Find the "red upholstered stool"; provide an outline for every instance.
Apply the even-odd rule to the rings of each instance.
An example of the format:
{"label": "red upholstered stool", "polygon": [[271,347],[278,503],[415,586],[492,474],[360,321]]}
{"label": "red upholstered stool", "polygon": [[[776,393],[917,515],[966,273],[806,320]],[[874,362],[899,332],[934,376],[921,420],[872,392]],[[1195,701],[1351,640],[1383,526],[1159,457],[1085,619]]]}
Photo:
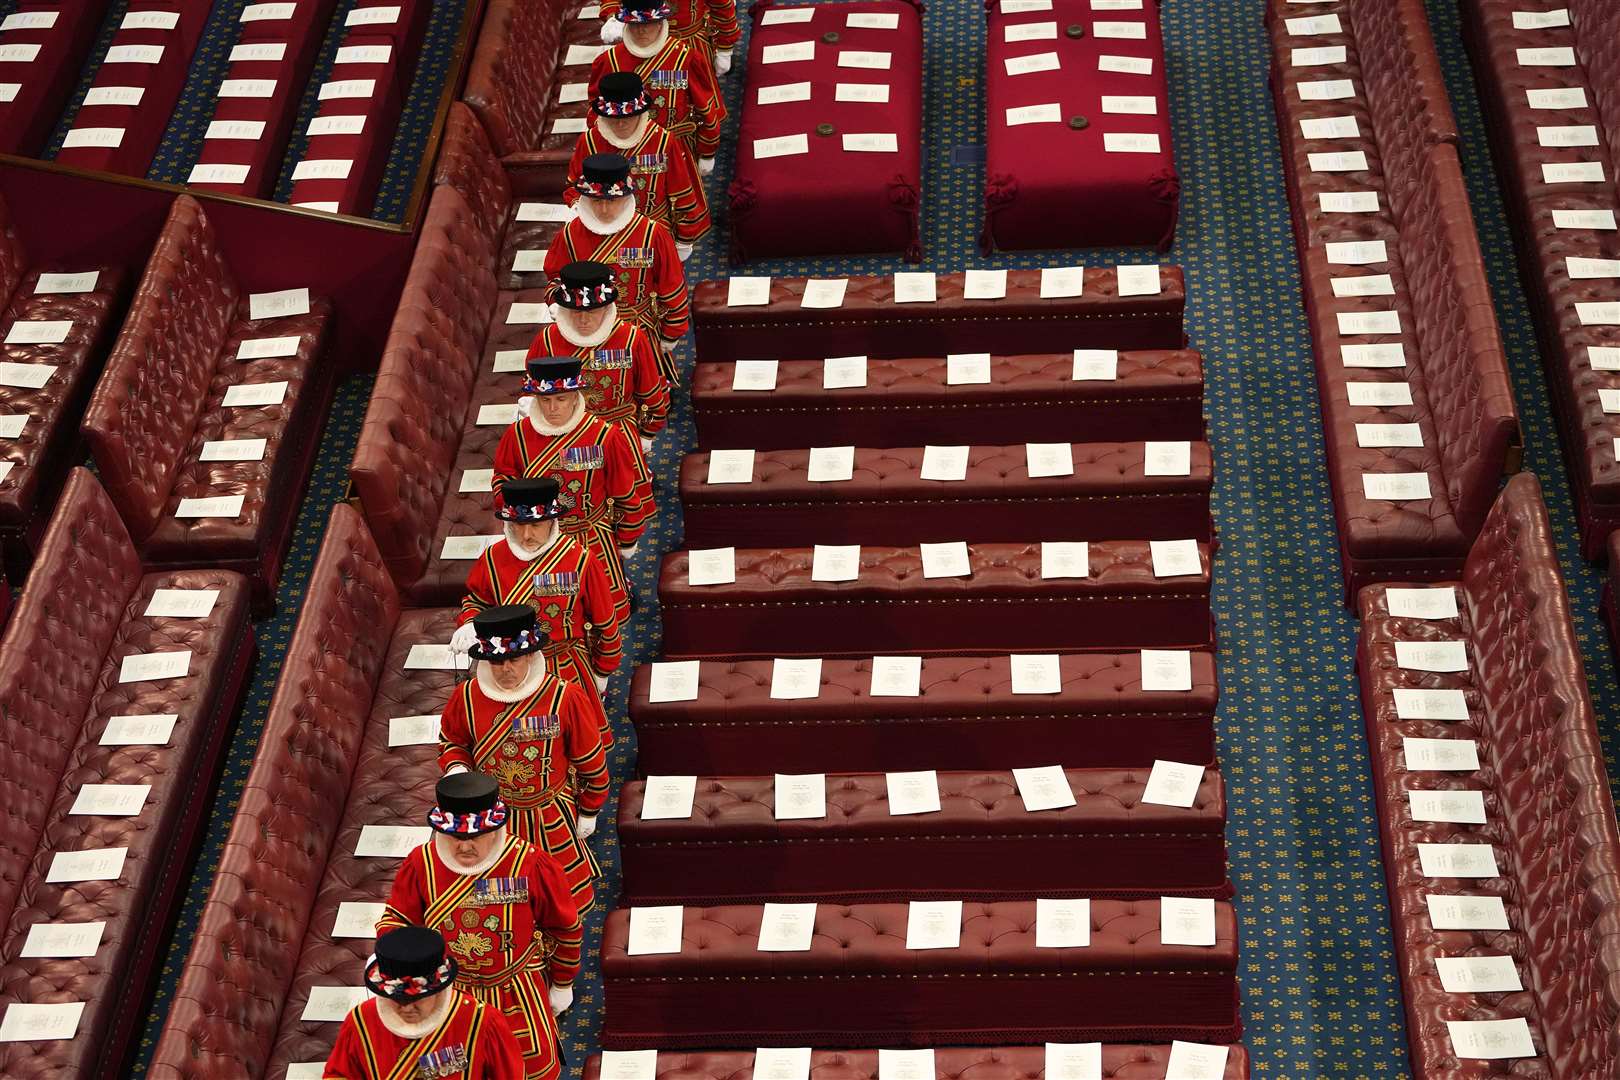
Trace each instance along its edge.
{"label": "red upholstered stool", "polygon": [[[935,1080],[944,1080],[989,1075],[1016,1080],[1039,1080],[1046,1072],[1046,1047],[951,1047],[934,1049]],[[754,1050],[722,1051],[660,1051],[656,1064],[656,1080],[734,1080],[753,1072]],[[1102,1076],[1111,1080],[1165,1080],[1172,1048],[1164,1045],[1128,1044],[1106,1044],[1101,1047]],[[880,1079],[878,1050],[817,1050],[811,1054],[810,1075],[818,1080],[876,1080]],[[1228,1046],[1223,1080],[1245,1080],[1249,1075],[1247,1052],[1241,1045]],[[594,1055],[584,1063],[583,1080],[601,1080],[602,1056]]]}
{"label": "red upholstered stool", "polygon": [[959,942],[956,948],[907,949],[908,906],[819,904],[808,951],[759,951],[760,906],[693,907],[683,911],[679,952],[631,956],[627,950],[632,911],[617,909],[606,918],[602,948],[606,1017],[604,1049],[801,1045],[841,1046],[962,1044],[997,1045],[1051,1041],[1235,1041],[1241,1032],[1236,976],[1237,924],[1231,905],[1214,900],[1215,946],[1162,945],[1159,900],[1092,900],[1089,947],[1037,948],[1035,902],[963,903]]}

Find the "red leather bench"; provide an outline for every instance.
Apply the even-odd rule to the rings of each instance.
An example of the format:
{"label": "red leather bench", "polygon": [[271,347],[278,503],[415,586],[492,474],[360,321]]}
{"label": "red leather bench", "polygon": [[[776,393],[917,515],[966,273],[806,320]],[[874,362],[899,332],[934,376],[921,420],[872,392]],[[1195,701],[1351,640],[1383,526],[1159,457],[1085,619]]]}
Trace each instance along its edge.
{"label": "red leather bench", "polygon": [[[269,607],[333,391],[335,366],[323,352],[332,313],[328,300],[308,295],[303,314],[253,316],[256,303],[225,256],[213,227],[197,201],[182,195],[173,205],[84,419],[84,431],[100,474],[149,566],[174,568],[205,565],[236,569],[251,578],[258,607]],[[239,394],[275,392],[241,390],[251,384],[285,384],[277,402],[238,406]],[[256,343],[282,338],[274,350]],[[214,502],[241,497],[240,507]],[[262,448],[241,445],[245,440],[263,440]],[[251,357],[262,350],[284,354]]]}
{"label": "red leather bench", "polygon": [[[0,799],[6,823],[0,857],[0,1007],[83,1003],[72,1039],[0,1043],[0,1076],[123,1076],[146,1012],[145,1003],[210,805],[224,746],[254,658],[248,583],[239,573],[217,569],[146,571],[113,505],[87,470],[74,469],[47,532],[27,588],[0,643]],[[32,929],[43,923],[105,923],[91,956],[21,956]],[[147,785],[134,814],[73,811],[94,785]],[[146,612],[159,590],[215,590],[209,613],[195,619]],[[125,669],[152,653],[189,653],[182,676]],[[60,857],[124,848],[100,869],[75,869]],[[175,717],[166,736],[146,722],[114,718]]]}
{"label": "red leather bench", "polygon": [[[863,903],[932,898],[987,901],[1049,897],[1228,896],[1224,839],[1225,795],[1220,772],[1209,768],[1191,809],[1143,802],[1148,770],[1065,769],[1077,805],[1059,810],[1028,812],[1011,771],[936,772],[939,812],[896,815],[890,809],[885,773],[840,773],[826,776],[826,817],[779,821],[774,818],[774,775],[699,777],[690,817],[644,819],[645,781],[631,781],[621,789],[617,822],[623,876],[620,902],[627,905],[693,905],[793,901]],[[1047,748],[1026,742],[1000,759],[1031,765]],[[776,767],[799,774],[807,770],[796,758],[782,758]]]}
{"label": "red leather bench", "polygon": [[12,225],[9,208],[0,201],[0,292],[7,304],[0,326],[0,339],[24,332],[35,340],[0,345],[0,414],[24,418],[19,432],[6,431],[0,442],[0,462],[6,462],[0,484],[0,542],[9,575],[19,583],[25,576],[69,467],[82,458],[79,422],[118,328],[130,285],[123,266],[34,264]]}
{"label": "red leather bench", "polygon": [[1236,976],[1237,926],[1232,906],[1215,900],[1216,945],[1209,947],[1160,944],[1160,901],[1091,901],[1090,946],[1070,949],[1036,948],[1035,902],[964,903],[959,947],[907,951],[907,904],[818,905],[811,949],[801,952],[760,952],[757,942],[763,911],[758,905],[685,909],[680,953],[628,956],[629,908],[610,912],[603,931],[604,1050],[779,1045],[841,1046],[962,1044],[995,1045],[1057,1041],[1186,1040],[1213,1043],[1235,1042],[1241,1034]]}
{"label": "red leather bench", "polygon": [[1108,651],[1123,647],[1198,648],[1213,643],[1209,609],[1210,559],[1207,545],[1199,544],[1200,574],[1155,578],[1147,541],[1102,541],[1089,544],[1089,577],[1043,579],[1040,544],[988,543],[969,545],[970,576],[925,578],[919,547],[862,546],[857,581],[812,581],[813,553],[810,548],[736,549],[733,584],[689,585],[689,551],[674,551],[663,557],[658,584],[665,655],[670,658],[753,658],[789,656],[870,656],[894,651],[901,642],[910,654],[976,654],[1001,651]]}
{"label": "red leather bench", "polygon": [[1072,473],[1066,476],[1030,476],[1025,445],[971,447],[963,482],[922,480],[923,447],[880,450],[855,448],[852,479],[842,482],[809,480],[810,450],[755,451],[749,483],[710,483],[711,454],[703,452],[685,455],[680,465],[679,479],[686,547],[707,548],[729,545],[755,548],[795,544],[812,537],[824,544],[902,544],[921,541],[1015,542],[1035,535],[1064,541],[1195,538],[1207,545],[1214,537],[1208,505],[1214,466],[1208,443],[1189,443],[1187,476],[1145,475],[1149,449],[1142,443],[1064,443],[1070,450]]}
{"label": "red leather bench", "polygon": [[908,0],[850,0],[827,5],[769,4],[754,10],[736,151],[736,170],[729,189],[731,262],[782,256],[845,255],[878,252],[902,253],[909,262],[921,261],[923,42],[921,5]]}
{"label": "red leather bench", "polygon": [[985,90],[987,123],[983,249],[1008,249],[1149,246],[1168,251],[1175,235],[1180,187],[1172,145],[1166,60],[1156,0],[1148,0],[1127,10],[1097,10],[1086,0],[1058,0],[1038,10],[984,0],[988,17],[985,56]]}
{"label": "red leather bench", "polygon": [[[1620,878],[1620,844],[1602,750],[1551,531],[1534,476],[1514,477],[1487,519],[1459,581],[1403,595],[1378,585],[1361,593],[1358,662],[1414,1077],[1425,1080],[1505,1076],[1560,1078],[1600,1074],[1620,1051],[1611,991],[1620,977],[1616,883]],[[1502,1056],[1487,1061],[1460,1051],[1448,1033],[1451,1021],[1495,1022],[1532,1041],[1535,1057],[1514,1056],[1504,1030]],[[1495,956],[1498,969],[1448,991],[1437,961]],[[1482,923],[1436,922],[1428,896],[1442,896],[1441,906],[1490,905]],[[1426,606],[1455,598],[1456,616]],[[1435,844],[1472,845],[1459,852],[1423,848]]]}
{"label": "red leather bench", "polygon": [[[1571,2],[1558,8],[1563,19],[1531,19],[1521,28],[1518,23],[1543,8],[1488,0],[1470,0],[1459,5],[1479,96],[1488,121],[1496,167],[1518,252],[1521,277],[1539,333],[1540,353],[1572,487],[1585,558],[1601,559],[1606,536],[1620,525],[1620,459],[1614,450],[1620,429],[1620,317],[1613,305],[1620,300],[1620,235],[1612,229],[1620,199],[1613,146],[1620,135],[1620,58],[1613,48],[1620,26],[1613,4]],[[1533,63],[1520,61],[1521,49]]]}
{"label": "red leather bench", "polygon": [[943,357],[868,361],[866,386],[825,389],[821,360],[779,361],[771,390],[733,389],[740,369],[730,362],[698,362],[691,380],[691,398],[700,449],[751,447],[774,450],[836,444],[871,446],[950,445],[968,437],[987,444],[1012,445],[1022,441],[1067,441],[1080,431],[1097,441],[1126,441],[1150,432],[1162,440],[1204,440],[1202,357],[1191,351],[1153,350],[1075,357],[1072,352],[1024,356],[991,356],[989,383],[949,383],[950,363]]}
{"label": "red leather bench", "polygon": [[997,353],[1050,353],[1082,348],[1113,348],[1125,350],[1180,349],[1187,343],[1182,324],[1186,293],[1180,267],[1163,266],[1158,294],[1120,296],[1115,267],[1086,267],[1080,296],[1042,298],[1040,270],[1008,270],[1005,297],[998,299],[963,299],[964,273],[937,274],[934,302],[894,303],[894,280],[888,276],[849,276],[842,304],[835,308],[802,308],[806,278],[772,277],[768,304],[728,306],[728,279],[700,282],[691,291],[698,356],[705,361],[734,361],[739,359],[818,360],[855,354],[878,358],[989,351]]}
{"label": "red leather bench", "polygon": [[[951,1047],[934,1049],[936,1080],[993,1075],[1011,1080],[1042,1080],[1045,1074],[1046,1047]],[[751,1074],[754,1064],[754,1050],[667,1052],[657,1054],[656,1080],[730,1080]],[[1108,1080],[1165,1080],[1171,1050],[1167,1045],[1102,1045],[1102,1076]],[[818,1080],[880,1080],[878,1050],[817,1050],[811,1054],[810,1075]],[[1223,1080],[1246,1080],[1250,1076],[1245,1047],[1229,1046]],[[595,1054],[584,1062],[583,1080],[601,1080],[602,1058]]]}
{"label": "red leather bench", "polygon": [[25,156],[39,156],[51,131],[60,118],[109,5],[108,0],[68,3],[57,0],[18,3],[12,12],[21,18],[11,27],[0,32],[0,50],[21,46],[20,55],[32,55],[26,62],[5,64],[18,70],[5,72],[8,99],[0,103],[0,152]]}
{"label": "red leather bench", "polygon": [[365,826],[422,826],[439,774],[436,743],[390,747],[390,718],[441,712],[456,676],[449,670],[404,670],[411,646],[446,642],[453,628],[454,610],[402,610],[400,597],[358,513],[344,503],[334,508],[250,773],[148,1072],[153,1078],[280,1077],[289,1063],[324,1061],[340,1025],[299,1019],[315,987],[358,987],[372,937],[333,937],[339,903],[386,901],[398,858],[355,856],[356,845]]}

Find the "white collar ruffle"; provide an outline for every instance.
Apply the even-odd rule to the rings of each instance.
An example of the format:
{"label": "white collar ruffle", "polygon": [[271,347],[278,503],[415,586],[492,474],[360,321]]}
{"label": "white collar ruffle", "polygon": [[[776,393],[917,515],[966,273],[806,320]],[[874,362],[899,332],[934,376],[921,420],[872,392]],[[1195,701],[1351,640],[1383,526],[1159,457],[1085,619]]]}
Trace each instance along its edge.
{"label": "white collar ruffle", "polygon": [[598,214],[595,209],[596,200],[582,196],[576,205],[578,219],[587,230],[598,236],[613,236],[629,225],[637,212],[636,203],[634,197],[626,199],[620,211],[611,218],[605,219]]}
{"label": "white collar ruffle", "polygon": [[515,557],[524,563],[531,562],[555,546],[561,534],[561,530],[554,519],[550,537],[538,547],[533,548],[523,545],[516,538],[513,522],[503,522],[503,530],[508,548]]}
{"label": "white collar ruffle", "polygon": [[518,402],[519,408],[535,431],[543,436],[554,437],[568,434],[577,428],[589,412],[586,408],[583,394],[579,394],[574,412],[571,417],[556,425],[548,424],[534,406],[534,399],[531,395],[520,398]]}
{"label": "white collar ruffle", "polygon": [[661,32],[652,45],[645,48],[638,47],[632,40],[628,32],[623,36],[622,43],[629,52],[638,59],[647,59],[654,56],[663,49],[669,38],[670,24],[667,19],[661,21],[660,26]]}
{"label": "white collar ruffle", "polygon": [[558,307],[554,315],[554,321],[559,331],[568,343],[577,348],[594,348],[603,344],[612,334],[617,327],[618,319],[616,303],[609,305],[608,314],[597,331],[588,335],[579,332],[575,323],[575,314],[571,309]]}
{"label": "white collar ruffle", "polygon": [[433,837],[435,858],[447,869],[458,875],[466,877],[479,877],[488,871],[499,861],[506,847],[506,825],[495,832],[497,839],[489,855],[474,867],[466,868],[457,863],[447,849],[450,841],[444,834],[435,832]]}
{"label": "white collar ruffle", "polygon": [[642,113],[637,117],[638,123],[631,136],[622,140],[614,136],[609,130],[603,117],[596,117],[596,129],[601,138],[616,149],[629,150],[638,147],[650,127],[651,111]]}
{"label": "white collar ruffle", "polygon": [[436,994],[436,1007],[429,1016],[414,1024],[407,1022],[400,1016],[394,1003],[387,999],[379,999],[377,1013],[385,1027],[397,1037],[409,1040],[420,1039],[432,1033],[443,1020],[458,990],[452,985]]}
{"label": "white collar ruffle", "polygon": [[506,704],[517,703],[535,692],[546,675],[546,666],[543,655],[538,651],[532,654],[533,660],[528,677],[517,687],[512,690],[503,690],[496,685],[489,673],[489,664],[480,661],[477,666],[476,675],[479,690],[492,700]]}

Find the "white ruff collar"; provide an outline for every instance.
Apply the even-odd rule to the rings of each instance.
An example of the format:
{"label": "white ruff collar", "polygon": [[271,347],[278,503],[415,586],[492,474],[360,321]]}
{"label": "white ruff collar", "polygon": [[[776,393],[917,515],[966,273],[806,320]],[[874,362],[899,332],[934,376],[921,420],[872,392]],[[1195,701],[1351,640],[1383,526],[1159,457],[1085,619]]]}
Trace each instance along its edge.
{"label": "white ruff collar", "polygon": [[432,1033],[444,1019],[458,991],[452,985],[435,996],[440,1000],[430,1016],[415,1024],[408,1023],[397,1013],[397,1004],[388,999],[379,998],[377,1012],[385,1027],[399,1038],[411,1040],[423,1038]]}
{"label": "white ruff collar", "polygon": [[669,20],[661,20],[660,27],[661,31],[654,44],[644,49],[635,45],[627,31],[621,42],[629,52],[638,59],[649,59],[663,49],[669,38]]}
{"label": "white ruff collar", "polygon": [[482,662],[477,665],[476,676],[479,690],[486,696],[495,701],[505,704],[509,704],[521,701],[535,692],[546,675],[546,665],[542,655],[538,650],[530,655],[534,657],[528,677],[516,688],[509,691],[500,689],[489,675],[489,664]]}
{"label": "white ruff collar", "polygon": [[530,548],[520,543],[515,536],[514,523],[503,521],[503,529],[507,546],[513,555],[521,561],[526,563],[531,561],[553,548],[561,535],[561,529],[553,519],[551,536],[537,548]]}
{"label": "white ruff collar", "polygon": [[583,393],[577,398],[575,411],[570,418],[555,426],[547,423],[534,406],[534,397],[519,398],[519,407],[525,414],[531,426],[540,434],[551,437],[566,435],[578,427],[587,414]]}
{"label": "white ruff collar", "polygon": [[434,832],[434,853],[439,862],[447,869],[461,876],[478,877],[485,873],[499,861],[506,847],[506,827],[504,825],[493,834],[498,838],[489,856],[472,868],[465,868],[455,861],[448,848],[449,840],[443,833]]}
{"label": "white ruff collar", "polygon": [[576,205],[578,220],[592,233],[599,236],[612,236],[628,226],[637,212],[634,197],[626,200],[621,210],[610,219],[604,219],[595,209],[596,200],[583,196]]}
{"label": "white ruff collar", "polygon": [[580,334],[575,325],[575,313],[571,309],[558,307],[554,319],[560,333],[569,343],[577,348],[594,348],[604,343],[612,334],[617,326],[617,312],[616,303],[609,305],[608,314],[597,331],[590,335]]}
{"label": "white ruff collar", "polygon": [[650,124],[651,112],[643,112],[637,117],[638,123],[633,133],[629,138],[621,140],[613,135],[608,129],[604,117],[596,117],[596,131],[604,140],[617,149],[626,150],[636,148],[646,135]]}

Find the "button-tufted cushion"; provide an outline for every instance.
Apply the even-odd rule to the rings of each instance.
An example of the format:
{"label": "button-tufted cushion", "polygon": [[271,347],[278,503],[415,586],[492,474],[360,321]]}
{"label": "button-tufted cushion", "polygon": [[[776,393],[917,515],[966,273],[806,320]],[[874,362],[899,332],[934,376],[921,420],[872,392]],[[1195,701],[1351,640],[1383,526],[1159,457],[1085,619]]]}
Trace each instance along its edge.
{"label": "button-tufted cushion", "polygon": [[[1045,1070],[1045,1047],[944,1047],[933,1050],[936,1080],[1042,1080]],[[748,1080],[753,1074],[754,1051],[698,1051],[670,1051],[657,1054],[656,1080]],[[1105,1044],[1101,1049],[1104,1080],[1165,1080],[1170,1050],[1168,1046],[1139,1044]],[[875,1050],[817,1050],[811,1054],[810,1073],[812,1080],[879,1080],[879,1053]],[[1223,1080],[1245,1080],[1249,1075],[1248,1060],[1243,1046],[1230,1046]],[[601,1080],[601,1057],[593,1056],[584,1063],[583,1080]]]}
{"label": "button-tufted cushion", "polygon": [[1147,541],[1102,541],[1089,544],[1089,577],[1042,579],[1041,544],[990,543],[969,545],[970,577],[925,579],[919,547],[862,546],[858,581],[811,581],[811,548],[737,549],[734,584],[689,586],[687,551],[666,554],[658,577],[666,656],[673,657],[869,656],[894,650],[901,641],[910,652],[932,655],[1005,651],[1106,650],[1123,646],[1196,648],[1211,643],[1209,549],[1199,544],[1202,571],[1196,575],[1155,578]]}
{"label": "button-tufted cushion", "polygon": [[818,905],[811,948],[804,952],[761,952],[756,948],[763,909],[757,905],[685,909],[681,953],[628,956],[628,909],[609,913],[601,939],[606,1013],[603,1048],[749,1047],[782,1044],[839,1046],[965,1044],[992,1045],[1049,1041],[1234,1041],[1240,1033],[1236,984],[1237,926],[1231,905],[1215,901],[1215,947],[1161,945],[1158,899],[1091,901],[1090,946],[1083,948],[1036,948],[1035,902],[964,903],[958,948],[906,950],[907,904]]}
{"label": "button-tufted cushion", "polygon": [[434,175],[435,184],[452,186],[479,219],[487,235],[500,235],[511,200],[511,189],[499,159],[482,124],[464,102],[451,103]]}
{"label": "button-tufted cushion", "polygon": [[[773,775],[701,777],[689,818],[641,820],[645,783],[633,780],[622,789],[617,829],[623,864],[622,904],[631,905],[810,901],[862,903],[934,897],[992,900],[1063,896],[1227,895],[1224,839],[1224,789],[1219,772],[1208,770],[1191,809],[1143,802],[1149,770],[1066,769],[1077,805],[1057,811],[1026,811],[1012,772],[937,772],[938,812],[892,815],[884,773],[846,773],[827,775],[825,818],[775,821]],[[1004,754],[1006,760],[1032,765],[1046,749],[1026,743]],[[783,758],[778,771],[806,772],[797,759]]]}
{"label": "button-tufted cushion", "polygon": [[[1143,691],[1139,653],[1090,653],[1059,656],[1061,692],[1049,695],[1013,694],[1008,656],[924,657],[917,697],[871,696],[871,660],[823,659],[817,697],[793,700],[771,699],[772,660],[702,660],[695,701],[650,702],[652,668],[644,664],[634,669],[628,710],[637,732],[638,768],[643,774],[748,775],[780,771],[788,761],[799,771],[971,769],[1005,758],[1011,748],[1036,747],[1069,767],[1149,766],[1157,758],[1197,763],[1214,762],[1213,714],[1218,694],[1216,664],[1210,651],[1194,651],[1190,657],[1192,690],[1183,692]],[[881,655],[907,654],[912,648],[901,637],[885,645]]]}
{"label": "button-tufted cushion", "polygon": [[1123,441],[1151,431],[1157,439],[1203,440],[1203,359],[1194,351],[1151,350],[1119,353],[1114,380],[1074,380],[1073,353],[992,356],[990,383],[950,385],[945,357],[869,360],[866,386],[826,390],[821,360],[780,360],[774,391],[732,390],[735,368],[727,362],[699,362],[693,371],[691,395],[700,449],[725,448],[790,449],[820,445],[907,446],[959,443],[964,440],[1009,445],[1022,441],[1067,441],[1080,431],[1092,440]]}
{"label": "button-tufted cushion", "polygon": [[725,279],[700,283],[691,291],[699,357],[707,362],[754,358],[811,359],[860,354],[883,358],[979,351],[998,353],[1046,353],[1077,348],[1181,349],[1186,341],[1182,326],[1185,292],[1181,268],[1164,265],[1160,295],[1120,297],[1114,268],[1087,268],[1082,297],[1041,299],[1039,270],[1009,270],[1006,297],[998,300],[964,300],[962,273],[938,274],[935,303],[894,304],[891,276],[850,276],[843,306],[830,309],[801,308],[805,278],[773,277],[770,303],[760,306],[727,307],[728,284]]}
{"label": "button-tufted cushion", "polygon": [[1208,503],[1214,468],[1208,443],[1191,444],[1189,476],[1146,476],[1144,443],[1069,443],[1074,474],[1061,477],[1030,477],[1025,445],[974,445],[969,454],[965,481],[945,482],[921,479],[924,448],[855,449],[852,479],[841,483],[808,480],[809,450],[793,449],[755,452],[751,483],[708,484],[709,453],[686,454],[678,477],[686,546],[699,549],[720,546],[763,547],[800,542],[809,536],[824,544],[900,544],[964,539],[976,542],[1012,542],[1038,536],[1051,540],[1213,539]]}
{"label": "button-tufted cushion", "polygon": [[499,155],[539,148],[562,44],[561,29],[568,14],[578,9],[578,2],[556,0],[490,0],[469,67],[463,99],[477,114]]}

